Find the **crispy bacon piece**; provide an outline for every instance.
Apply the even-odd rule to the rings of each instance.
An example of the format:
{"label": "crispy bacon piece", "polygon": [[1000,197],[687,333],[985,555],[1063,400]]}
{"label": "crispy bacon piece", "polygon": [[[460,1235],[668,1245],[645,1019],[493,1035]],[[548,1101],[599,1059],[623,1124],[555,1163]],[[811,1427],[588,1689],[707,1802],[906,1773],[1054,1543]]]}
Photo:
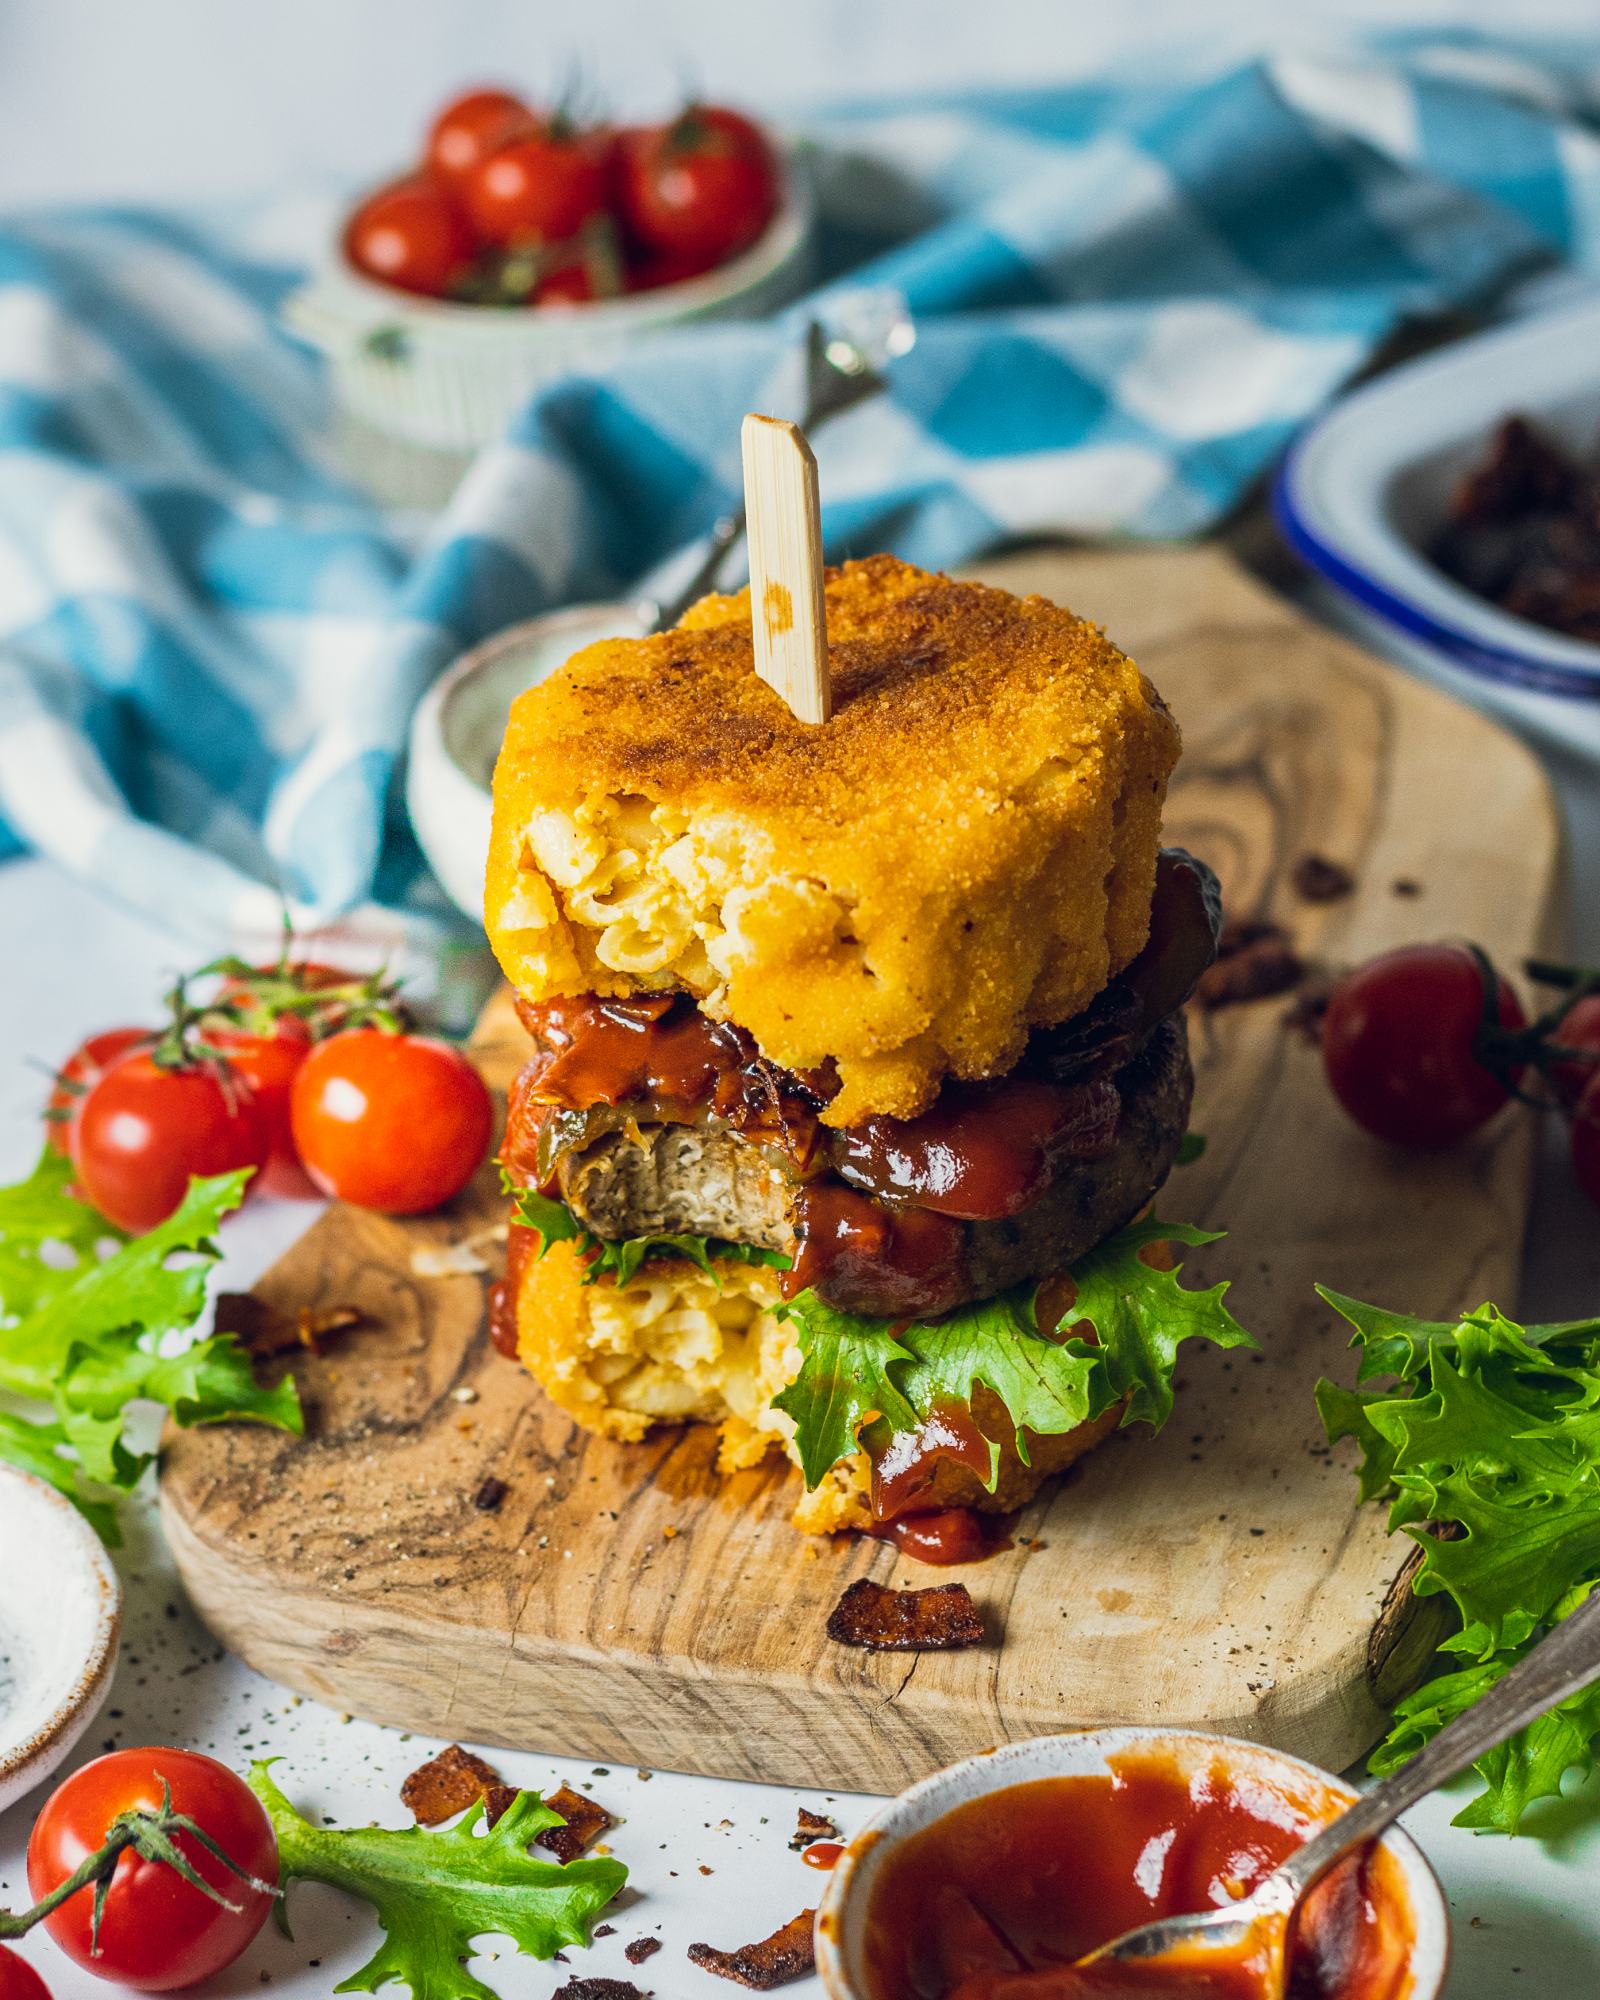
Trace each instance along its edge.
{"label": "crispy bacon piece", "polygon": [[551,2000],[647,2000],[645,1993],[631,1982],[607,1977],[587,1976],[572,1978],[555,1990]]}
{"label": "crispy bacon piece", "polygon": [[[488,1763],[454,1743],[408,1775],[400,1787],[400,1797],[419,1824],[432,1828],[459,1814],[494,1790],[516,1795],[513,1788],[504,1787],[497,1772]],[[500,1810],[511,1801],[508,1796]]]}
{"label": "crispy bacon piece", "polygon": [[545,1803],[564,1818],[565,1825],[543,1829],[535,1838],[535,1843],[552,1853],[563,1863],[576,1859],[605,1831],[616,1823],[614,1817],[591,1797],[578,1793],[563,1785],[554,1793],[547,1795]]}
{"label": "crispy bacon piece", "polygon": [[767,1990],[812,1973],[815,1966],[813,1925],[815,1909],[806,1909],[769,1937],[759,1942],[723,1951],[702,1943],[690,1943],[687,1955],[693,1963],[717,1975],[758,1990]]}
{"label": "crispy bacon piece", "polygon": [[827,1620],[826,1633],[835,1642],[871,1651],[954,1650],[981,1644],[985,1637],[983,1619],[964,1584],[956,1582],[920,1589],[896,1590],[867,1578],[859,1578],[847,1588]]}
{"label": "crispy bacon piece", "polygon": [[498,1782],[488,1786],[482,1795],[485,1807],[485,1826],[491,1830],[519,1795],[519,1788]]}
{"label": "crispy bacon piece", "polygon": [[630,1964],[637,1966],[662,1949],[662,1940],[656,1937],[642,1936],[630,1942],[624,1949],[624,1956]]}
{"label": "crispy bacon piece", "polygon": [[1262,920],[1241,920],[1225,925],[1219,944],[1217,960],[1200,976],[1194,997],[1207,1011],[1284,992],[1296,985],[1305,970],[1282,927]]}
{"label": "crispy bacon piece", "polygon": [[282,1313],[254,1294],[222,1292],[215,1299],[214,1331],[233,1334],[255,1360],[271,1360],[293,1353],[318,1352],[321,1340],[360,1324],[366,1316],[353,1304],[325,1308],[299,1307],[293,1314]]}
{"label": "crispy bacon piece", "polygon": [[820,1839],[834,1840],[838,1838],[838,1827],[829,1817],[811,1812],[802,1806],[798,1810],[796,1831],[789,1843],[791,1851],[800,1851]]}
{"label": "crispy bacon piece", "polygon": [[1297,894],[1304,900],[1315,903],[1335,901],[1351,893],[1355,885],[1352,873],[1341,864],[1318,852],[1307,852],[1298,857],[1291,872],[1292,884]]}

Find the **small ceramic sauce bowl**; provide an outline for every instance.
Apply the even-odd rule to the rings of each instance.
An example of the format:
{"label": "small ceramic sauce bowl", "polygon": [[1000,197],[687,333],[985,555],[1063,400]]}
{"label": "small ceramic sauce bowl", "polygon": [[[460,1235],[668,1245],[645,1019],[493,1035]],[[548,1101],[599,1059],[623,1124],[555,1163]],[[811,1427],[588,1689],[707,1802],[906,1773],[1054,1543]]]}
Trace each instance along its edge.
{"label": "small ceramic sauce bowl", "polygon": [[459,909],[481,922],[491,817],[490,782],[511,706],[516,697],[590,643],[607,637],[641,637],[646,613],[638,603],[581,605],[535,618],[502,631],[463,655],[432,685],[415,712],[410,730],[406,800],[414,831],[433,870]]}
{"label": "small ceramic sauce bowl", "polygon": [[[886,1865],[901,1846],[957,1809],[1012,1788],[1050,1779],[1108,1778],[1124,1760],[1169,1759],[1179,1774],[1191,1782],[1220,1764],[1237,1789],[1254,1784],[1283,1799],[1328,1801],[1331,1809],[1357,1796],[1347,1784],[1303,1761],[1235,1738],[1130,1726],[1018,1741],[939,1771],[886,1804],[844,1852],[832,1874],[818,1912],[816,1932],[817,1968],[829,2000],[878,2000],[869,1969],[868,1914]],[[1421,1851],[1405,1833],[1391,1829],[1382,1844],[1409,1905],[1411,1936],[1408,2000],[1438,2000],[1450,1961],[1448,1917],[1442,1889]]]}
{"label": "small ceramic sauce bowl", "polygon": [[0,1464],[0,1810],[54,1772],[92,1720],[108,1693],[116,1657],[122,1602],[121,1584],[96,1533],[66,1498],[40,1478]]}

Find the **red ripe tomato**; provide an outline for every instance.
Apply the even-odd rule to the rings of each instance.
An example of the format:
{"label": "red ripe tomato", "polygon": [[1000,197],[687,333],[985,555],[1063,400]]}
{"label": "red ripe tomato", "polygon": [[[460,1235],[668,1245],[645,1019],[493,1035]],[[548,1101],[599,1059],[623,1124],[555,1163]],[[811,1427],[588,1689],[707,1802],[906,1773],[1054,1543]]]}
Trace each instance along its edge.
{"label": "red ripe tomato", "polygon": [[1572,1166],[1579,1186],[1596,1207],[1600,1209],[1600,1074],[1596,1074],[1575,1106],[1570,1140]]}
{"label": "red ripe tomato", "polygon": [[485,1158],[492,1134],[493,1108],[489,1092],[471,1061],[448,1043],[427,1037],[357,1027],[335,1035],[312,1048],[294,1081],[291,1100],[292,1136],[305,1168],[321,1191],[363,1207],[401,1215],[435,1208],[460,1191]]}
{"label": "red ripe tomato", "polygon": [[699,276],[716,267],[717,258],[683,252],[662,251],[640,257],[631,266],[629,276],[630,290],[645,291],[683,282]]}
{"label": "red ripe tomato", "polygon": [[1586,1052],[1593,1058],[1588,1061],[1575,1059],[1551,1064],[1548,1075],[1563,1104],[1572,1105],[1580,1099],[1596,1077],[1600,1077],[1600,992],[1585,995],[1569,1009],[1553,1032],[1551,1039],[1561,1047]]}
{"label": "red ripe tomato", "polygon": [[78,1180],[89,1201],[119,1227],[138,1233],[153,1228],[179,1206],[192,1176],[262,1168],[270,1149],[270,1135],[246,1082],[222,1079],[213,1065],[161,1066],[149,1052],[133,1051],[104,1073],[85,1097],[72,1127],[71,1156]]}
{"label": "red ripe tomato", "polygon": [[603,209],[606,196],[607,141],[600,135],[574,132],[557,121],[535,127],[481,160],[464,182],[463,195],[472,223],[482,241],[503,248],[565,241],[576,235],[584,223]]}
{"label": "red ripe tomato", "polygon": [[[1336,1098],[1359,1125],[1383,1140],[1418,1150],[1437,1150],[1455,1144],[1492,1117],[1508,1100],[1507,1086],[1479,1061],[1476,1046],[1484,1012],[1484,983],[1479,964],[1466,948],[1451,945],[1418,945],[1380,955],[1347,974],[1332,991],[1324,1021],[1322,1047],[1325,1071]],[[1503,979],[1498,985],[1498,1023],[1508,1031],[1525,1026],[1525,1013]]]}
{"label": "red ripe tomato", "polygon": [[425,163],[439,177],[459,184],[486,156],[537,126],[533,114],[520,98],[504,90],[489,88],[466,93],[447,106],[437,117],[427,139]]}
{"label": "red ripe tomato", "polygon": [[345,250],[352,264],[372,278],[407,291],[431,297],[445,297],[471,264],[477,245],[449,186],[427,174],[416,174],[377,191],[359,205],[345,228]]}
{"label": "red ripe tomato", "polygon": [[305,1197],[316,1193],[295,1152],[290,1119],[290,1098],[293,1081],[310,1048],[309,1033],[302,1019],[285,1015],[273,1034],[255,1034],[228,1028],[206,1028],[205,1043],[222,1051],[233,1081],[247,1089],[266,1133],[267,1153],[257,1184],[260,1190],[286,1196]]}
{"label": "red ripe tomato", "polygon": [[754,241],[769,223],[778,202],[778,179],[771,145],[760,127],[737,113],[719,106],[690,105],[669,125],[641,134],[629,134],[615,151],[616,199],[622,219],[634,241],[651,251],[683,253],[706,261],[702,268],[722,262]]}
{"label": "red ripe tomato", "polygon": [[593,301],[597,295],[592,277],[585,263],[578,262],[556,268],[540,279],[535,289],[532,302],[536,305],[559,304],[585,304]]}
{"label": "red ripe tomato", "polygon": [[[209,1977],[231,1964],[258,1933],[272,1907],[274,1897],[228,1869],[187,1833],[172,1836],[195,1871],[236,1907],[231,1910],[212,1900],[169,1867],[125,1850],[116,1863],[103,1909],[97,1955],[90,1948],[94,1888],[87,1885],[44,1919],[45,1928],[66,1953],[87,1970],[125,1986],[164,1993]],[[252,1879],[273,1885],[279,1872],[276,1843],[267,1814],[243,1781],[218,1762],[198,1753],[158,1747],[117,1751],[83,1766],[53,1793],[34,1825],[27,1853],[28,1881],[35,1901],[47,1896],[102,1844],[112,1823],[123,1811],[160,1809],[167,1784],[174,1811],[190,1818]]]}
{"label": "red ripe tomato", "polygon": [[4,1946],[0,1946],[0,2000],[52,2000],[49,1990],[38,1972],[15,1952]]}
{"label": "red ripe tomato", "polygon": [[64,1155],[70,1152],[70,1127],[87,1092],[110,1065],[135,1046],[155,1039],[151,1030],[134,1027],[119,1027],[100,1032],[85,1039],[56,1073],[56,1081],[46,1102],[45,1115],[47,1144]]}

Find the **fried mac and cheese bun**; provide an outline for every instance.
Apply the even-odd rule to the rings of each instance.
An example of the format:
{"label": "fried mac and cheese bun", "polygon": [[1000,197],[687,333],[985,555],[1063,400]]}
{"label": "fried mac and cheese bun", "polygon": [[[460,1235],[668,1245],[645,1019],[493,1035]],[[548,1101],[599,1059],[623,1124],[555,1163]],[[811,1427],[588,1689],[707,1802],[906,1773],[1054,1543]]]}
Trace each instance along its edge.
{"label": "fried mac and cheese bun", "polygon": [[836,712],[821,729],[802,724],[753,671],[748,593],[704,599],[668,634],[594,644],[516,702],[496,771],[485,921],[500,963],[525,999],[687,990],[709,1016],[742,1026],[771,1061],[798,1072],[835,1062],[840,1088],[822,1116],[837,1127],[874,1113],[910,1118],[931,1104],[945,1075],[969,1079],[1004,1074],[1020,1057],[1029,1029],[1074,1016],[1138,953],[1147,933],[1165,787],[1180,746],[1176,723],[1138,669],[1094,626],[1036,596],[1024,599],[877,557],[828,572],[826,609]]}
{"label": "fried mac and cheese bun", "polygon": [[[653,1257],[623,1285],[606,1276],[585,1284],[582,1261],[570,1242],[561,1241],[519,1271],[516,1305],[518,1356],[556,1405],[589,1432],[623,1442],[639,1442],[661,1422],[701,1421],[721,1425],[718,1471],[731,1473],[760,1463],[769,1452],[784,1452],[797,1463],[793,1419],[771,1404],[801,1369],[802,1356],[791,1321],[779,1316],[779,1273],[766,1266],[716,1257],[714,1274],[683,1258]],[[1010,1444],[1000,1450],[995,1488],[988,1491],[967,1465],[940,1460],[918,1506],[1008,1513],[1027,1503],[1048,1478],[1062,1471],[1117,1426],[1122,1409],[1116,1405],[1066,1434],[1030,1438],[1027,1464]],[[873,1525],[868,1456],[859,1450],[838,1462],[813,1490],[799,1493],[792,1519],[802,1532],[825,1533]],[[994,1436],[1003,1435],[1005,1412],[995,1403]]]}

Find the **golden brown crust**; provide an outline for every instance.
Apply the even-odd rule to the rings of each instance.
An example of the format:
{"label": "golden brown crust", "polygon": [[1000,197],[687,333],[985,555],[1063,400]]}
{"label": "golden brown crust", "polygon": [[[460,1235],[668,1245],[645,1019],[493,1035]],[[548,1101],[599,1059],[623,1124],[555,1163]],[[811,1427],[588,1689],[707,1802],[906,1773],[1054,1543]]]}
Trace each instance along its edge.
{"label": "golden brown crust", "polygon": [[1166,781],[1179,749],[1177,726],[1138,669],[1093,626],[1038,597],[1024,599],[877,557],[828,572],[827,603],[836,713],[821,729],[800,723],[753,672],[748,595],[706,598],[669,634],[591,646],[515,704],[497,769],[485,923],[507,976],[528,997],[686,986],[712,1014],[743,1025],[772,1060],[800,1070],[836,1059],[843,1086],[827,1117],[842,1125],[875,1111],[909,1116],[929,1103],[942,1077],[1001,1074],[1016,1061],[1029,1028],[1077,1013],[1144,942]]}

